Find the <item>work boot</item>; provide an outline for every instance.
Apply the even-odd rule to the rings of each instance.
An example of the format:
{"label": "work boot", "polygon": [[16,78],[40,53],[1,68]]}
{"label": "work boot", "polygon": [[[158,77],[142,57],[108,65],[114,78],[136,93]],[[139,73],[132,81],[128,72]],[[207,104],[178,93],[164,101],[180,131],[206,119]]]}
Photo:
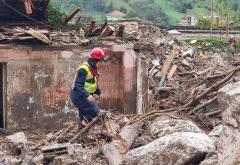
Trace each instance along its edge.
{"label": "work boot", "polygon": [[82,122],[80,119],[78,122],[78,129],[80,130],[84,128],[89,124],[83,119]]}
{"label": "work boot", "polygon": [[79,123],[78,126],[79,131],[80,130],[84,128],[85,126],[81,124],[83,123]]}

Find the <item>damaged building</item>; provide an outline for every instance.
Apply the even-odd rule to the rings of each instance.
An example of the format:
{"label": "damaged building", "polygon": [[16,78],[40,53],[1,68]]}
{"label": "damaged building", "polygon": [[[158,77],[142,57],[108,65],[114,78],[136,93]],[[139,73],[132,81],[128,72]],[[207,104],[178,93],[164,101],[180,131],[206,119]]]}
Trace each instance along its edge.
{"label": "damaged building", "polygon": [[[34,20],[46,22],[46,7],[47,1],[41,0],[34,2],[34,7],[32,7],[32,12],[28,17],[19,15],[19,12],[27,14],[27,6],[21,1],[16,2],[12,0],[10,1],[4,1],[0,2],[0,8],[5,10],[0,10],[1,23],[0,30],[0,68],[1,90],[0,127],[11,130],[22,129],[32,129],[37,128],[46,129],[54,129],[62,127],[67,122],[75,121],[78,115],[69,98],[69,94],[78,65],[86,60],[90,51],[97,44],[87,44],[87,46],[82,46],[80,37],[78,33],[67,31],[63,32],[46,29],[37,28],[33,29],[19,28],[13,25],[28,25],[39,24]],[[137,98],[137,91],[145,92],[149,89],[147,81],[144,87],[136,82],[142,82],[142,77],[137,76],[138,62],[136,54],[133,49],[126,46],[104,44],[110,53],[110,59],[108,63],[101,66],[100,71],[101,75],[100,80],[100,85],[103,91],[103,95],[100,101],[102,109],[110,109],[129,114],[136,113],[138,106],[142,112],[143,107],[139,106],[139,101],[143,96]],[[43,43],[38,37],[36,39],[36,34],[41,36],[43,34],[52,40],[50,44]],[[147,111],[148,104],[147,93],[144,97],[146,101],[144,107]],[[6,3],[18,10],[17,12],[6,6]],[[140,67],[143,73],[145,67]]]}
{"label": "damaged building", "polygon": [[[0,141],[0,164],[47,164],[55,165],[64,164],[99,164],[130,165],[134,164],[165,165],[199,164],[203,165],[222,164],[226,165],[239,164],[239,145],[236,145],[240,136],[238,126],[239,114],[238,110],[240,105],[238,98],[240,94],[239,83],[233,83],[240,80],[239,71],[239,60],[233,59],[220,47],[214,47],[208,41],[200,42],[196,39],[188,43],[175,36],[170,35],[164,30],[150,22],[138,19],[123,20],[113,25],[105,24],[99,25],[93,20],[88,24],[86,29],[71,30],[50,28],[47,24],[40,26],[39,21],[44,21],[44,11],[40,17],[36,16],[37,5],[30,9],[29,1],[24,1],[17,10],[25,13],[29,17],[5,20],[0,27]],[[107,110],[100,113],[81,130],[76,125],[77,111],[69,99],[69,94],[78,65],[87,59],[91,49],[98,46],[107,47],[110,58],[108,62],[100,66],[100,86],[102,90],[102,97],[99,101],[101,108]],[[81,8],[75,8],[72,13],[76,13]],[[38,22],[28,22],[33,19]]]}

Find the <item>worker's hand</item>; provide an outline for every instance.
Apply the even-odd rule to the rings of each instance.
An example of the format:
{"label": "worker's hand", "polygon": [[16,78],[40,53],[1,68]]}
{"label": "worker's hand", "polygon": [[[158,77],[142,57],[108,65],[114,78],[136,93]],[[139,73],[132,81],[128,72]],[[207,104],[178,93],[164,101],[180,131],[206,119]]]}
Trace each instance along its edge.
{"label": "worker's hand", "polygon": [[89,96],[87,97],[89,98],[87,98],[89,102],[95,102],[95,98],[91,95]]}

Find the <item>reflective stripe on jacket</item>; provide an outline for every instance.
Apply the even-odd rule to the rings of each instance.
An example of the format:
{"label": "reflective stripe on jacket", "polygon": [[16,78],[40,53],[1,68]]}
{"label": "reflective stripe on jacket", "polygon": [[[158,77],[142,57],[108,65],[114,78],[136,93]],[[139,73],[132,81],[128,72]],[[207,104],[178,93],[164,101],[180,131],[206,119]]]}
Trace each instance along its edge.
{"label": "reflective stripe on jacket", "polygon": [[96,92],[97,88],[97,79],[92,73],[88,64],[87,63],[83,63],[85,64],[80,65],[78,69],[78,70],[83,69],[85,70],[87,74],[86,77],[84,85],[84,88],[87,92],[92,94],[92,93]]}

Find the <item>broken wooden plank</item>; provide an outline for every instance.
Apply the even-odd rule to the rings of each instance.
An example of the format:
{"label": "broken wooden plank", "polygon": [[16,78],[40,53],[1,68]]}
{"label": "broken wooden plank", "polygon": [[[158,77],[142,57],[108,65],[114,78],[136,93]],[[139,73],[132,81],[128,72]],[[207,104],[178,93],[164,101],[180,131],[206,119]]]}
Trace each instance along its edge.
{"label": "broken wooden plank", "polygon": [[94,20],[92,20],[89,27],[88,32],[88,33],[92,33],[95,27],[96,23],[96,21]]}
{"label": "broken wooden plank", "polygon": [[99,36],[107,25],[107,22],[106,22],[101,26],[103,27],[97,28],[92,32],[87,34],[86,37],[94,37]]}
{"label": "broken wooden plank", "polygon": [[75,24],[75,25],[79,24],[79,23],[81,20],[82,16],[79,16]]}
{"label": "broken wooden plank", "polygon": [[15,28],[18,30],[26,33],[27,34],[28,34],[41,41],[47,44],[51,43],[50,42],[50,40],[42,33],[38,31],[33,30],[35,29],[30,28],[29,30],[25,30],[21,28],[17,27],[19,28]]}
{"label": "broken wooden plank", "polygon": [[168,74],[167,78],[170,79],[172,78],[177,69],[177,65],[174,64],[170,70]]}
{"label": "broken wooden plank", "polygon": [[107,26],[102,32],[100,35],[100,38],[102,38],[112,35],[115,30],[116,29],[112,26]]}
{"label": "broken wooden plank", "polygon": [[164,86],[165,78],[166,80],[166,75],[173,60],[176,55],[176,49],[174,46],[173,49],[170,55],[168,56],[167,57],[167,58],[164,63],[163,67],[160,73],[160,74],[162,77],[159,84],[159,89],[163,87]]}
{"label": "broken wooden plank", "polygon": [[104,124],[106,128],[108,133],[112,135],[118,134],[119,130],[119,125],[116,124],[113,120],[109,119],[110,120],[107,120]]}
{"label": "broken wooden plank", "polygon": [[75,8],[67,15],[65,19],[65,23],[68,23],[79,11],[80,13],[80,7],[77,7]]}

